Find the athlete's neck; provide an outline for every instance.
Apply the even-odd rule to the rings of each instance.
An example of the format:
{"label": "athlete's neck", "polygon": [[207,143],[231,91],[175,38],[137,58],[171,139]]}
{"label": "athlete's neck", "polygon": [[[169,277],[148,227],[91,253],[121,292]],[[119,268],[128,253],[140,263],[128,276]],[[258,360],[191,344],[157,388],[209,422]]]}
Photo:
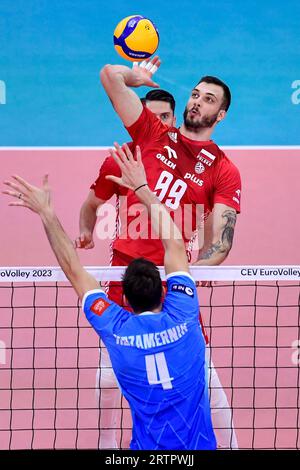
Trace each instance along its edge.
{"label": "athlete's neck", "polygon": [[158,308],[157,306],[157,308],[152,310],[153,313],[157,313],[161,312],[162,306],[162,304],[160,304]]}
{"label": "athlete's neck", "polygon": [[210,140],[212,132],[213,132],[214,128],[202,128],[195,130],[191,130],[186,127],[185,124],[182,124],[179,129],[181,134],[186,137],[192,140],[199,141],[206,141]]}
{"label": "athlete's neck", "polygon": [[[160,313],[162,309],[162,305],[161,303],[158,307],[150,311],[149,309],[149,312],[154,313]],[[145,313],[145,311],[141,312],[135,312],[135,315],[140,315],[141,313]]]}

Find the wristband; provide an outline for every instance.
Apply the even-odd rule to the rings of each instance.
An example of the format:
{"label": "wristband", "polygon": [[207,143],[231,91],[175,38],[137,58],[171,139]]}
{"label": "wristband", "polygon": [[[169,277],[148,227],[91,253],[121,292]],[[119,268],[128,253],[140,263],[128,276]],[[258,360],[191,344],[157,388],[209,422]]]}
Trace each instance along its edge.
{"label": "wristband", "polygon": [[135,192],[141,188],[148,185],[148,183],[145,183],[139,186],[135,189],[134,188],[134,192]]}

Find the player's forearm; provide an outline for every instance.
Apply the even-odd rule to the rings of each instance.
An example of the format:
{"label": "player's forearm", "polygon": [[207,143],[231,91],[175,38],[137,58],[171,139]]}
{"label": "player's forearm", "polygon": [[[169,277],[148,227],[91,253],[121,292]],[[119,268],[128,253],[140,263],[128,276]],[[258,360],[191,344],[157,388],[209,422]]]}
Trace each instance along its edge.
{"label": "player's forearm", "polygon": [[72,242],[65,232],[56,215],[53,210],[49,209],[40,214],[48,240],[60,266],[69,280],[76,271],[81,265],[77,254],[73,246]]}
{"label": "player's forearm", "polygon": [[132,87],[138,87],[144,85],[151,85],[151,80],[147,82],[147,78],[139,77],[139,74],[135,74],[130,68],[118,65],[106,65],[101,71],[100,75],[102,84],[107,94],[110,99],[115,110],[126,127],[131,126],[138,118],[142,111],[143,107],[139,98],[131,88]]}
{"label": "player's forearm", "polygon": [[185,248],[181,233],[163,204],[161,204],[155,194],[150,190],[148,186],[144,186],[136,192],[136,193],[140,200],[146,207],[150,217],[151,217],[151,223],[154,230],[157,234],[161,240],[164,246],[165,250],[170,249],[177,245],[182,246],[184,250]]}
{"label": "player's forearm", "polygon": [[[203,248],[199,251],[198,260],[193,264],[198,265],[208,265],[212,266],[221,264],[227,257],[232,247],[237,214],[235,210],[227,208],[220,213],[220,218],[218,218],[218,228],[214,230],[214,234],[212,234],[211,239],[207,240]],[[206,235],[210,232],[207,230]]]}
{"label": "player's forearm", "polygon": [[204,249],[199,251],[198,260],[192,265],[199,266],[212,266],[219,265],[225,260],[229,253],[230,248],[225,246],[220,242],[213,243],[208,247]]}
{"label": "player's forearm", "polygon": [[81,233],[86,232],[88,232],[92,234],[94,230],[97,218],[96,209],[92,207],[89,203],[84,203],[81,208],[80,213],[79,225]]}

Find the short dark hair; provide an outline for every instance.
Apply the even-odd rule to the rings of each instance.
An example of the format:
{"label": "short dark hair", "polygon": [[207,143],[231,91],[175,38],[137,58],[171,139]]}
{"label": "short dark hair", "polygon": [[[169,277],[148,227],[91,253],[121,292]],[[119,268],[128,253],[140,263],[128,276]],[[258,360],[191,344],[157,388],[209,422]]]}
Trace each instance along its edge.
{"label": "short dark hair", "polygon": [[156,265],[152,262],[143,258],[136,258],[128,266],[123,276],[122,281],[123,291],[130,305],[135,313],[140,313],[146,311],[151,311],[160,306],[162,295],[162,283],[159,271]]}
{"label": "short dark hair", "polygon": [[222,87],[224,94],[223,103],[222,101],[222,106],[225,110],[226,112],[229,108],[231,103],[231,93],[229,87],[222,81],[216,77],[212,76],[206,76],[202,77],[198,83],[198,84],[203,82],[207,83],[211,83],[219,86]]}
{"label": "short dark hair", "polygon": [[142,100],[142,102],[149,101],[159,101],[168,102],[174,114],[175,112],[175,100],[172,94],[164,90],[160,89],[156,89],[149,91]]}

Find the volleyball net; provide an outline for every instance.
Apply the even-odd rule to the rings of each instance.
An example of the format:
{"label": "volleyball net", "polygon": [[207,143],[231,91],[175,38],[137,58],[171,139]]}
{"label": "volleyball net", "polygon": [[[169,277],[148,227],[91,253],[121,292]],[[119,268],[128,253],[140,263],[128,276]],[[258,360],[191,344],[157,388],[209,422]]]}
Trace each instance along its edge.
{"label": "volleyball net", "polygon": [[[121,396],[112,377],[104,348],[96,334],[88,324],[76,295],[61,270],[55,267],[1,267],[0,272],[0,448],[5,449],[128,448],[131,434],[131,418],[127,403]],[[232,436],[234,427],[239,449],[300,449],[300,387],[300,266],[224,266],[218,267],[195,267],[190,269],[199,286],[198,292],[202,315],[209,338],[211,355],[219,380],[219,385],[226,393],[227,403],[222,405],[231,410],[230,429]],[[124,268],[113,267],[87,268],[103,285],[110,281],[120,282]],[[214,425],[217,437],[223,426],[222,419]],[[212,418],[218,414],[218,406],[212,402]]]}

